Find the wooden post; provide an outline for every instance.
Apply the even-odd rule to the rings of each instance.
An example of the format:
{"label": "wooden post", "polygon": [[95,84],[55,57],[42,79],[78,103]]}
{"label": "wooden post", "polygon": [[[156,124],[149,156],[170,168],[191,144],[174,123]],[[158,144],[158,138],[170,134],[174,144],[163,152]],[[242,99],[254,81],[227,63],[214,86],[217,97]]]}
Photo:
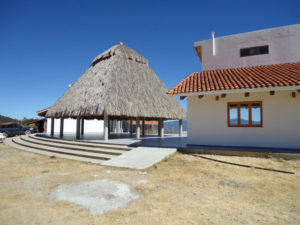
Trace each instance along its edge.
{"label": "wooden post", "polygon": [[77,117],[76,120],[76,139],[80,139],[80,117]]}
{"label": "wooden post", "polygon": [[104,141],[107,141],[108,139],[108,131],[109,119],[107,114],[104,114],[104,121],[103,125],[104,123],[103,132],[103,137]]}
{"label": "wooden post", "polygon": [[47,133],[47,128],[48,124],[47,126],[48,121],[46,117],[44,120],[43,133]]}
{"label": "wooden post", "polygon": [[140,139],[140,119],[138,118],[136,118],[136,139]]}
{"label": "wooden post", "polygon": [[54,118],[51,118],[51,136],[54,136]]}
{"label": "wooden post", "polygon": [[130,121],[130,129],[129,127],[130,131],[130,136],[134,135],[133,134],[133,122],[131,118]]}
{"label": "wooden post", "polygon": [[81,121],[81,135],[84,135],[84,118],[82,118]]}
{"label": "wooden post", "polygon": [[164,136],[164,123],[162,119],[161,118],[159,122],[160,124],[160,137],[163,138]]}
{"label": "wooden post", "polygon": [[60,138],[64,137],[63,136],[64,124],[64,118],[60,118]]}
{"label": "wooden post", "polygon": [[179,120],[179,136],[182,136],[183,134],[183,121],[181,120]]}
{"label": "wooden post", "polygon": [[145,119],[143,119],[142,122],[142,135],[145,136]]}

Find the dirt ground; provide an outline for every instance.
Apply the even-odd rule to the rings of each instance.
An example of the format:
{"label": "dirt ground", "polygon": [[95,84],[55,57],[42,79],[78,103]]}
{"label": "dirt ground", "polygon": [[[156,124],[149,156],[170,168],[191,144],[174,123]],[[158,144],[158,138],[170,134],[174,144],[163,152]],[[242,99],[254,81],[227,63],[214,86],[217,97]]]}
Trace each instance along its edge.
{"label": "dirt ground", "polygon": [[[144,171],[115,168],[56,158],[20,151],[0,144],[0,224],[6,225],[69,224],[91,225],[95,224],[117,224],[128,225],[135,224],[139,225],[144,224],[164,225],[171,224],[269,224],[300,224],[300,161],[287,161],[279,159],[266,159],[239,157],[206,156],[215,159],[269,168],[291,171],[296,174],[286,174],[249,168],[238,167],[178,153],[149,169]],[[67,184],[80,181],[92,181],[98,179],[109,179],[125,183],[131,186],[136,192],[140,193],[142,197],[129,203],[127,206],[95,216],[90,215],[88,209],[81,209],[75,204],[67,202],[54,202],[49,199],[49,193],[61,184]]]}

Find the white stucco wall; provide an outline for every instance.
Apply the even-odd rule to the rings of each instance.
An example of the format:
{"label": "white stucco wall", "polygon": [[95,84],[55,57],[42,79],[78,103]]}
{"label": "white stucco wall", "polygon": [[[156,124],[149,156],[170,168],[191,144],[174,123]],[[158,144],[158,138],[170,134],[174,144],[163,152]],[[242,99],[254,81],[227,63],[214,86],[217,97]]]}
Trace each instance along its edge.
{"label": "white stucco wall", "polygon": [[[250,97],[244,97],[244,94],[229,94],[224,98],[220,98],[218,102],[215,95],[207,95],[200,99],[196,96],[188,97],[187,103],[188,105],[188,144],[203,145],[234,146],[247,146],[262,147],[285,148],[300,148],[300,95],[297,91],[296,98],[291,98],[291,91],[277,91],[272,97],[268,92],[258,93],[250,93]],[[263,113],[263,127],[227,127],[227,103],[238,101],[258,101],[262,101]]]}
{"label": "white stucco wall", "polygon": [[[95,120],[84,120],[84,133],[87,134],[103,134],[103,120],[99,120],[93,119]],[[74,119],[69,118],[64,120],[64,133],[67,134],[72,134],[76,133],[76,120]],[[54,128],[54,133],[57,134],[60,132],[60,119],[55,119]],[[48,118],[47,121],[47,133],[51,133],[51,119]]]}
{"label": "white stucco wall", "polygon": [[[293,25],[257,31],[215,38],[216,55],[213,57],[212,50],[212,39],[196,42],[194,43],[194,47],[201,46],[202,50],[202,71],[208,70],[243,67],[262,65],[275,64],[294,62],[300,62],[300,24]],[[240,57],[240,49],[258,46],[262,46],[265,45],[269,45],[269,54],[257,55],[242,57]]]}

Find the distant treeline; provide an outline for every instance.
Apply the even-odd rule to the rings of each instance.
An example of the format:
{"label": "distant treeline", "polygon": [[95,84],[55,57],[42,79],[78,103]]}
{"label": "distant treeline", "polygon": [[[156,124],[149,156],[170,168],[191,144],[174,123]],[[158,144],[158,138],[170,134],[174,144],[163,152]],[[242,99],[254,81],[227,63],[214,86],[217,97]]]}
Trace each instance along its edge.
{"label": "distant treeline", "polygon": [[1,123],[10,122],[16,122],[20,123],[24,125],[28,125],[30,123],[38,120],[39,119],[33,118],[28,118],[24,117],[22,120],[18,120],[13,118],[1,115],[0,116],[0,125]]}

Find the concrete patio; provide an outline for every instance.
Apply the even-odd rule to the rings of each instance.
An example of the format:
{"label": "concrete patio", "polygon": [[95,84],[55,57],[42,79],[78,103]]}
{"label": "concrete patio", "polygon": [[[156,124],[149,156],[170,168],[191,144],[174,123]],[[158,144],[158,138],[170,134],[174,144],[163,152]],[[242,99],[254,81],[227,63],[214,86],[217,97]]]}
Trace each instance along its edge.
{"label": "concrete patio", "polygon": [[[98,134],[86,134],[82,135],[80,139],[76,139],[76,133],[67,133],[69,134],[64,134],[63,139],[72,140],[82,141],[95,142],[103,143],[120,144],[128,145],[132,147],[148,147],[171,148],[183,148],[187,147],[187,136],[186,134],[182,136],[171,134],[165,134],[163,139],[158,136],[156,135],[149,135],[141,136],[139,140],[136,139],[134,134],[132,137],[129,133],[115,134],[117,133],[110,133],[109,140],[105,141],[100,139]],[[60,138],[59,134],[54,134],[54,137],[48,134],[42,133],[37,135],[48,137],[56,138]]]}

